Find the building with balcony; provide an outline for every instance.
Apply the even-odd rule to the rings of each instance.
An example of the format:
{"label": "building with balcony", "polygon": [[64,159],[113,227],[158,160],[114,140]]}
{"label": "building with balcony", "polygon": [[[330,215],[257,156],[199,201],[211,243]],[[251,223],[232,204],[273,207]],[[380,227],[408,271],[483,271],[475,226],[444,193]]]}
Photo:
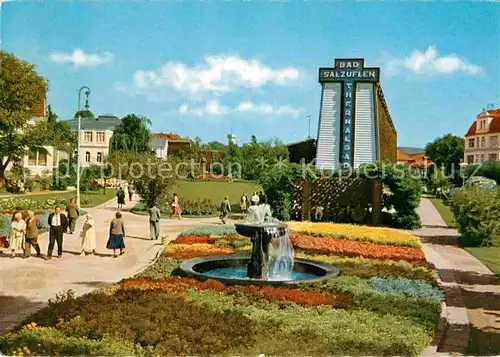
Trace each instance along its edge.
{"label": "building with balcony", "polygon": [[479,164],[485,161],[495,161],[500,160],[500,108],[492,110],[483,110],[476,118],[465,135],[464,162],[468,164]]}
{"label": "building with balcony", "polygon": [[181,137],[177,134],[171,133],[153,133],[151,141],[151,148],[158,158],[167,159],[168,156],[180,151],[188,150],[193,142],[189,139],[185,139]]}

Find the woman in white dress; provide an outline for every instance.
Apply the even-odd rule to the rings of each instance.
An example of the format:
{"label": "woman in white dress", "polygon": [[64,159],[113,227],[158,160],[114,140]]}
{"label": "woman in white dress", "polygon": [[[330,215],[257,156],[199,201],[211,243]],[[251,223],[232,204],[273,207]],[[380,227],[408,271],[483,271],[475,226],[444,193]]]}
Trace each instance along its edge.
{"label": "woman in white dress", "polygon": [[26,231],[26,222],[22,218],[22,213],[19,212],[14,215],[14,221],[12,221],[9,236],[9,240],[10,248],[12,253],[11,258],[15,258],[16,251],[20,250],[24,250],[25,237]]}
{"label": "woman in white dress", "polygon": [[81,234],[81,256],[85,256],[86,253],[93,254],[95,253],[96,245],[95,223],[90,214],[87,214],[83,227]]}

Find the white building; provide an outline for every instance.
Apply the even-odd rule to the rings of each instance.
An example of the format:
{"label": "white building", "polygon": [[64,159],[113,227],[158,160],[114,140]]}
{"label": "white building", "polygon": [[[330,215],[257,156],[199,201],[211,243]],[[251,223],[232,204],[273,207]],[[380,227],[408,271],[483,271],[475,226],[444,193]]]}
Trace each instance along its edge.
{"label": "white building", "polygon": [[[100,165],[104,163],[109,153],[109,144],[115,128],[121,123],[120,119],[114,116],[100,116],[96,118],[81,118],[80,145],[80,151],[79,160],[82,167],[93,165]],[[66,121],[74,132],[78,132],[78,119]]]}
{"label": "white building", "polygon": [[487,161],[493,161],[500,160],[500,108],[492,110],[485,110],[478,115],[465,135],[465,139],[464,162],[468,164],[478,164]]}

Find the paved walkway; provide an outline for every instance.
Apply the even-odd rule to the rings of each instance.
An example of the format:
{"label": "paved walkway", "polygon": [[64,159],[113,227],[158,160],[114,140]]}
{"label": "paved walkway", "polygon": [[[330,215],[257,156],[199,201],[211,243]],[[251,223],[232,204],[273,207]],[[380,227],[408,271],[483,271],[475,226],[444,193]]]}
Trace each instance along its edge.
{"label": "paved walkway", "polygon": [[[20,323],[23,319],[44,306],[56,293],[72,289],[78,296],[133,275],[151,263],[163,247],[160,241],[149,240],[149,226],[148,217],[125,212],[123,214],[127,234],[125,255],[113,259],[113,252],[105,248],[109,232],[109,224],[117,211],[115,202],[104,205],[100,208],[87,209],[96,222],[97,247],[95,256],[79,257],[79,236],[83,223],[82,217],[77,221],[75,235],[64,234],[64,248],[62,260],[56,257],[49,261],[35,257],[24,259],[20,258],[10,259],[7,253],[0,254],[0,334]],[[179,232],[191,227],[216,223],[218,219],[208,218],[198,219],[165,219],[161,221],[161,235],[174,239]],[[41,236],[40,243],[42,253],[46,254],[48,243],[48,232]],[[132,208],[137,201],[126,204],[125,210]]]}
{"label": "paved walkway", "polygon": [[[440,283],[446,294],[446,308],[444,314],[448,324],[442,336],[438,336],[437,347],[438,355],[442,353],[447,355],[451,353],[466,354],[470,336],[483,345],[480,352],[496,354],[500,353],[500,282],[490,270],[474,257],[458,246],[458,232],[454,229],[448,228],[431,201],[426,198],[422,198],[420,206],[417,211],[422,219],[423,228],[413,231],[415,235],[421,237],[424,252],[428,261],[435,266],[439,275]],[[469,351],[473,354],[480,354],[476,351]]]}

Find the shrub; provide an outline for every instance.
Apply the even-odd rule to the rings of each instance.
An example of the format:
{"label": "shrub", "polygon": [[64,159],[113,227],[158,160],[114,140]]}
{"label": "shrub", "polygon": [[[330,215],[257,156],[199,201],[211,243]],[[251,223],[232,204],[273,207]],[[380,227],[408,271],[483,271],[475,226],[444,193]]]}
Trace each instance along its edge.
{"label": "shrub", "polygon": [[442,291],[435,287],[422,281],[418,281],[401,278],[397,279],[391,278],[377,278],[370,278],[370,285],[375,291],[396,294],[404,295],[412,297],[417,297],[430,299],[440,301],[444,301],[444,295]]}
{"label": "shrub", "polygon": [[410,279],[424,280],[436,285],[437,274],[434,270],[424,267],[413,266],[410,262],[402,261],[378,260],[354,257],[356,258],[321,255],[310,255],[298,252],[295,258],[321,261],[336,266],[340,271],[343,276],[356,276],[364,278],[379,277],[400,277]]}
{"label": "shrub", "polygon": [[39,327],[35,324],[31,324],[23,327],[20,331],[0,336],[0,349],[4,354],[11,355],[36,355],[55,356],[59,355],[76,356],[116,356],[133,355],[140,356],[145,354],[140,346],[135,346],[133,342],[114,339],[108,337],[104,339],[96,340],[88,339],[84,337],[68,336],[63,332],[51,327]]}
{"label": "shrub", "polygon": [[[132,290],[118,290],[114,295],[90,294],[77,299],[72,299],[50,306],[35,318],[36,323],[52,326],[56,326],[59,331],[74,338],[83,337],[94,340],[106,339],[110,338],[135,344],[154,347],[157,355],[207,355],[220,354],[229,348],[254,343],[254,324],[241,313],[234,311],[219,312],[206,309],[198,304],[188,301],[182,297],[151,291]],[[59,316],[58,320],[54,321],[54,316]],[[132,355],[128,352],[121,355]],[[81,355],[86,353],[75,353]]]}
{"label": "shrub", "polygon": [[377,259],[404,260],[414,262],[425,262],[425,258],[422,250],[412,247],[403,247],[383,245],[339,239],[317,237],[313,237],[304,235],[290,234],[291,241],[294,247],[301,251],[320,254],[327,254],[342,255],[352,257],[360,257]]}
{"label": "shrub", "polygon": [[180,204],[183,214],[188,215],[202,216],[209,215],[217,215],[219,212],[219,206],[209,199],[198,199],[196,200],[183,200]]}
{"label": "shrub", "polygon": [[458,229],[461,234],[462,243],[467,246],[500,246],[500,189],[469,188],[457,191],[450,199],[450,205],[453,212]]}
{"label": "shrub", "polygon": [[323,223],[301,222],[288,222],[289,229],[308,235],[328,237],[340,239],[347,239],[365,242],[369,242],[378,244],[415,247],[420,248],[421,244],[419,239],[409,233],[387,228],[363,226],[347,224]]}

